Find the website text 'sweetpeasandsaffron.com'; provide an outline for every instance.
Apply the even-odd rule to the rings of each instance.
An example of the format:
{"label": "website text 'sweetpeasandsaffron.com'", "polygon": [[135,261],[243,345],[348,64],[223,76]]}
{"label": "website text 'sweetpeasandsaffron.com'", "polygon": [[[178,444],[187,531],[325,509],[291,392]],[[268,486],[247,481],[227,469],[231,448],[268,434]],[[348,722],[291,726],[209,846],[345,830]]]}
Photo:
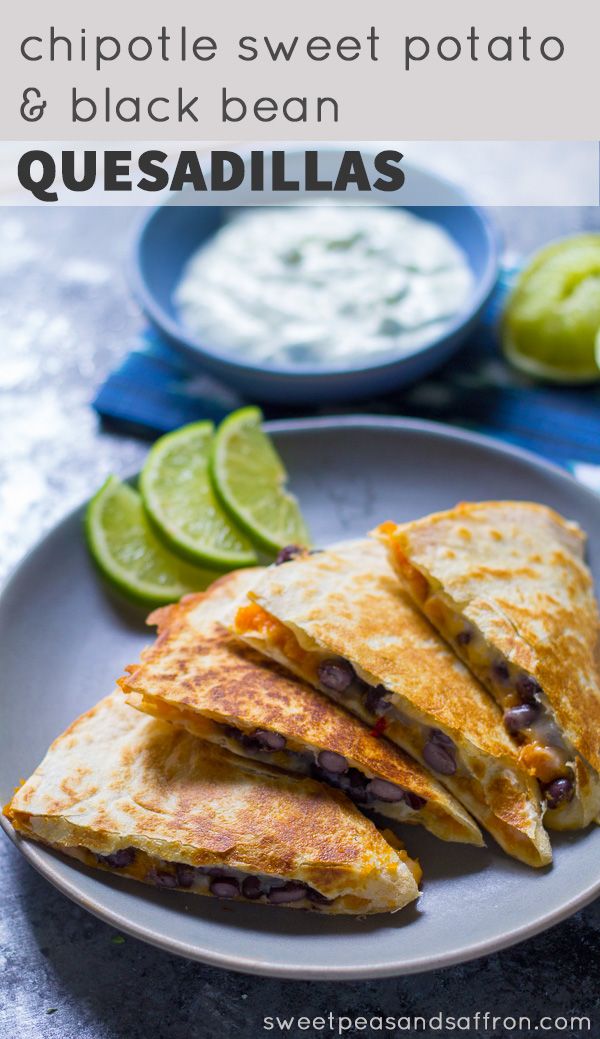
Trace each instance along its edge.
{"label": "website text 'sweetpeasandsaffron.com'", "polygon": [[476,1011],[463,1015],[452,1015],[441,1012],[425,1015],[381,1015],[370,1013],[363,1015],[343,1015],[331,1013],[312,1016],[282,1015],[264,1016],[263,1021],[263,1030],[268,1033],[285,1034],[301,1031],[313,1034],[338,1036],[363,1034],[412,1035],[421,1033],[446,1035],[450,1033],[507,1035],[560,1034],[571,1036],[582,1034],[592,1035],[592,1021],[591,1016],[573,1013],[535,1018],[524,1015],[500,1015],[487,1011]]}

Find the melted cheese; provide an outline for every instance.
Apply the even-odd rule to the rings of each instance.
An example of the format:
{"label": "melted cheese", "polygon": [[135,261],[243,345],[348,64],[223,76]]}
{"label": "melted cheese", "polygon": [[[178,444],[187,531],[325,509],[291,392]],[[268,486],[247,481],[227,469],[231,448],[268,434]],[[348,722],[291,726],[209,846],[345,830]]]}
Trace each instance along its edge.
{"label": "melted cheese", "polygon": [[399,858],[403,861],[411,872],[418,886],[420,887],[423,875],[422,869],[418,859],[411,859],[405,849],[404,845],[394,832],[389,829],[382,830],[382,835],[397,853]]}
{"label": "melted cheese", "polygon": [[310,680],[316,680],[317,670],[317,662],[315,658],[315,654],[302,648],[293,632],[273,616],[256,603],[241,606],[236,615],[235,628],[241,635],[255,632],[265,637],[271,646],[279,650],[285,658],[297,665]]}
{"label": "melted cheese", "polygon": [[[466,746],[457,750],[457,773],[450,777],[440,777],[445,784],[480,821],[513,853],[515,843],[521,846],[520,857],[532,865],[539,866],[550,860],[550,854],[541,854],[532,847],[530,834],[521,834],[510,818],[513,807],[509,796],[508,820],[504,819],[506,790],[511,786],[519,787],[519,781],[510,769],[493,761],[486,766],[475,751]],[[316,673],[324,653],[301,648],[293,632],[256,603],[239,608],[236,618],[236,631],[245,635],[256,633],[268,643],[270,655],[322,689]],[[410,717],[407,711],[413,712],[412,705],[406,704],[402,715],[394,705],[392,712],[386,716],[386,736],[427,767],[422,751],[430,726],[417,717]],[[361,697],[348,692],[342,695],[328,689],[324,693],[361,718],[367,724],[372,724],[372,717],[366,709]],[[527,821],[528,829],[535,824],[535,809],[533,805],[522,809],[532,816]],[[368,676],[357,672],[364,681],[373,683]]]}

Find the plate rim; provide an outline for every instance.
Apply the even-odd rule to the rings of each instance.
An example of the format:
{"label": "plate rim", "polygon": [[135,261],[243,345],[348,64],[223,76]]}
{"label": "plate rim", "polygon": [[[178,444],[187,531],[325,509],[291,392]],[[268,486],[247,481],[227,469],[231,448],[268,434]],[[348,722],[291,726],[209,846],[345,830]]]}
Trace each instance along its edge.
{"label": "plate rim", "polygon": [[[121,913],[82,893],[75,880],[64,878],[55,864],[56,853],[24,840],[16,833],[6,817],[0,813],[0,826],[28,863],[58,890],[97,918],[130,936],[172,954],[220,968],[253,975],[302,980],[360,980],[425,973],[478,959],[522,942],[556,925],[593,901],[600,893],[600,878],[568,901],[534,921],[514,928],[502,935],[463,945],[433,957],[425,956],[403,963],[390,961],[372,966],[318,966],[251,959],[195,946],[123,917]],[[355,414],[278,420],[264,423],[268,433],[299,433],[344,427],[418,432],[479,446],[498,454],[511,456],[550,473],[585,496],[600,509],[600,496],[579,482],[566,470],[532,452],[487,435],[444,423],[396,416]],[[23,568],[48,538],[72,520],[83,507],[82,502],[45,531],[8,573],[0,588],[0,605]]]}

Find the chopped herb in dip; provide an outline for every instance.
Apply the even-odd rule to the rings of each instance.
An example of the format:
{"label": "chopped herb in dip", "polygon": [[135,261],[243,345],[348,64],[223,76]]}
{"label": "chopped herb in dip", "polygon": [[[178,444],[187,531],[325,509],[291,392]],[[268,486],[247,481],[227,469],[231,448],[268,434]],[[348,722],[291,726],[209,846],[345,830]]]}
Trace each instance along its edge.
{"label": "chopped herb in dip", "polygon": [[405,353],[418,347],[464,307],[472,285],[472,276],[465,256],[441,227],[398,208],[302,206],[281,209],[261,209],[230,219],[214,237],[191,257],[174,297],[184,324],[204,343],[253,362],[298,367],[345,367],[367,362],[378,355]]}

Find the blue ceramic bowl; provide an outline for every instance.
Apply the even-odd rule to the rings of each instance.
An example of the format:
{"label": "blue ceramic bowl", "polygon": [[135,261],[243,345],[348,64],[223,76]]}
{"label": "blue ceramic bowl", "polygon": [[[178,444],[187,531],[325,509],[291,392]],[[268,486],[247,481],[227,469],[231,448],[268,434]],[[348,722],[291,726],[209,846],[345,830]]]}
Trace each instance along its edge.
{"label": "blue ceramic bowl", "polygon": [[[376,395],[416,381],[447,360],[474,327],[494,288],[498,271],[498,242],[496,233],[482,210],[470,204],[459,189],[422,170],[410,166],[406,176],[411,188],[410,199],[441,197],[452,203],[447,205],[405,205],[409,211],[441,226],[465,252],[474,277],[471,295],[462,311],[412,352],[390,353],[366,363],[355,363],[344,369],[321,367],[299,369],[288,365],[250,363],[196,338],[180,321],[172,298],[188,259],[231,215],[231,208],[182,205],[177,198],[151,211],[140,227],[133,250],[132,277],[134,292],[151,322],[177,350],[184,352],[195,365],[219,378],[246,398],[283,404],[324,403]],[[236,196],[236,203],[244,204],[244,199]]]}

